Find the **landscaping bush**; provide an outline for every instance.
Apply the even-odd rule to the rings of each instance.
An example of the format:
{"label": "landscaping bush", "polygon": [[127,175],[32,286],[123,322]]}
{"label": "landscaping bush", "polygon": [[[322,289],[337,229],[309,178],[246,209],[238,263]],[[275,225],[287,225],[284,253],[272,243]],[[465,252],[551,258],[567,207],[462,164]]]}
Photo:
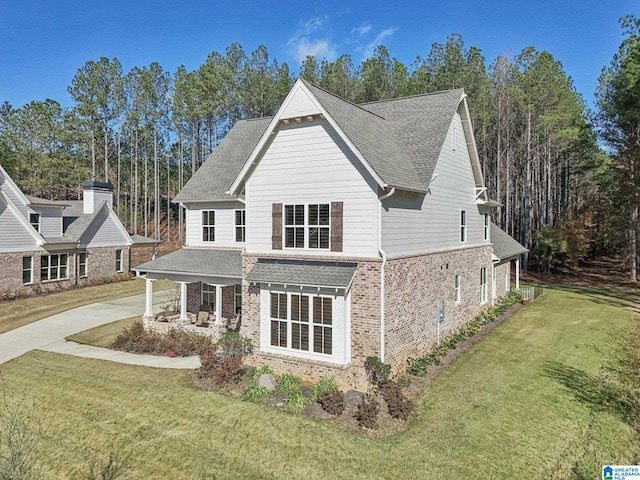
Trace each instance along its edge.
{"label": "landscaping bush", "polygon": [[285,373],[278,378],[275,390],[278,392],[288,393],[292,393],[297,391],[301,391],[302,386],[302,382],[300,378],[292,374]]}
{"label": "landscaping bush", "polygon": [[290,409],[295,412],[299,412],[303,410],[312,401],[300,390],[295,390],[290,393],[287,397],[284,402],[286,406]]}
{"label": "landscaping bush", "polygon": [[326,377],[322,377],[312,388],[312,399],[315,401],[319,401],[319,397],[321,393],[329,391],[338,391],[339,389],[334,376],[330,376]]}
{"label": "landscaping bush", "polygon": [[380,358],[372,356],[366,358],[365,363],[365,369],[369,377],[371,383],[376,386],[389,380],[391,372],[391,366],[382,362]]}
{"label": "landscaping bush", "polygon": [[268,366],[263,366],[255,370],[250,381],[242,395],[242,399],[248,401],[260,401],[268,397],[270,394],[269,390],[265,387],[258,384],[260,377],[265,374],[273,375],[273,373]]}
{"label": "landscaping bush", "polygon": [[325,411],[331,414],[336,416],[340,415],[344,412],[345,406],[344,394],[340,391],[336,389],[337,390],[327,390],[321,391],[318,395],[317,400]]}
{"label": "landscaping bush", "polygon": [[173,329],[166,333],[146,331],[141,321],[133,323],[129,328],[125,328],[116,338],[111,346],[112,348],[133,353],[147,353],[160,355],[177,356],[188,356],[195,355],[204,348],[211,346],[211,342],[210,337],[205,336]]}
{"label": "landscaping bush", "polygon": [[199,352],[200,362],[200,367],[196,370],[195,375],[199,378],[212,380],[216,385],[221,386],[227,385],[233,383],[238,383],[241,377],[244,372],[243,363],[245,359],[249,354],[251,350],[251,341],[249,338],[242,336],[237,332],[227,331],[222,336],[214,345],[206,348],[202,348]]}
{"label": "landscaping bush", "polygon": [[413,412],[415,406],[414,403],[403,394],[401,385],[397,382],[391,380],[380,384],[379,389],[387,404],[389,413],[391,417],[407,421]]}
{"label": "landscaping bush", "polygon": [[370,394],[364,394],[360,404],[358,404],[356,412],[354,416],[358,422],[358,426],[373,429],[378,429],[378,420],[377,418],[379,410],[378,404],[374,396]]}

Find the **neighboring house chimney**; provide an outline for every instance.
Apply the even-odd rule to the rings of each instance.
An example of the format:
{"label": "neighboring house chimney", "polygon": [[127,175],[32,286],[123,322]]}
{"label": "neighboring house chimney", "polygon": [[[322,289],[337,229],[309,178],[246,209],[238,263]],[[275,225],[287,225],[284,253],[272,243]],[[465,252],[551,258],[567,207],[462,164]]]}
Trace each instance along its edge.
{"label": "neighboring house chimney", "polygon": [[83,214],[93,214],[103,203],[107,202],[111,207],[113,204],[113,185],[109,183],[93,181],[87,181],[82,185],[83,189]]}

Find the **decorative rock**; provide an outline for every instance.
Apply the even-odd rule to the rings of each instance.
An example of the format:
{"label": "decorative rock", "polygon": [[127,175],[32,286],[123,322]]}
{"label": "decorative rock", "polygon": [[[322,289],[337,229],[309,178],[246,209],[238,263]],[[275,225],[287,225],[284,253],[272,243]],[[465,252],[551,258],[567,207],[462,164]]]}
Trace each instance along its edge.
{"label": "decorative rock", "polygon": [[260,376],[258,381],[258,385],[264,387],[269,391],[273,391],[276,387],[276,381],[274,377],[272,375],[268,374],[264,374]]}

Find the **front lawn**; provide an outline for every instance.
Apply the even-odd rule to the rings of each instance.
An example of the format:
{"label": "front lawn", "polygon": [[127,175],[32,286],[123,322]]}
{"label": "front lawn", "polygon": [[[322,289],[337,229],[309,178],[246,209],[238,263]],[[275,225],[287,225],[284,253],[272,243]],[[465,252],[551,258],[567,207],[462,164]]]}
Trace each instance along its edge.
{"label": "front lawn", "polygon": [[545,367],[550,361],[595,373],[615,344],[613,333],[639,318],[626,307],[639,299],[636,295],[603,295],[600,291],[547,289],[544,295],[500,325],[430,384],[418,405],[418,415],[406,432],[383,439],[372,439],[305,416],[191,388],[189,372],[152,369],[35,351],[0,367],[11,400],[21,400],[24,394],[45,407],[41,478],[80,478],[94,459],[105,459],[110,451],[133,452],[131,469],[124,478],[216,479],[229,478],[365,478],[372,479],[395,478],[600,478],[602,464],[635,464],[640,456],[639,444],[630,427],[611,413],[590,408],[549,375]]}
{"label": "front lawn", "polygon": [[[114,283],[78,288],[52,293],[33,296],[25,298],[0,302],[0,334],[19,327],[58,313],[85,305],[98,302],[145,293],[145,279],[135,278]],[[176,284],[167,280],[163,280],[154,283],[154,292],[171,288]]]}

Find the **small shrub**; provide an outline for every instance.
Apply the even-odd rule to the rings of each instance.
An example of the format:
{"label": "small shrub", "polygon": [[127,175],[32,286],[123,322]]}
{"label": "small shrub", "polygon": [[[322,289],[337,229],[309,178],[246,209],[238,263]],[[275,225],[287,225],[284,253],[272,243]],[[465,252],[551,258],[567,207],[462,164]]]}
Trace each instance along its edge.
{"label": "small shrub", "polygon": [[177,356],[176,353],[171,350],[167,350],[165,353],[166,356],[170,358],[175,358]]}
{"label": "small shrub", "polygon": [[295,376],[291,374],[285,373],[278,378],[275,391],[279,392],[290,393],[301,391],[302,386],[302,382],[300,378]]}
{"label": "small shrub", "polygon": [[290,409],[295,412],[299,412],[303,410],[311,401],[301,390],[291,391],[287,397],[284,402],[286,406]]}
{"label": "small shrub", "polygon": [[217,363],[215,368],[213,371],[213,380],[219,387],[233,383],[237,384],[239,381],[243,373],[242,359],[240,357],[224,356]]}
{"label": "small shrub", "polygon": [[244,391],[242,395],[242,400],[255,402],[260,401],[268,397],[270,394],[269,390],[265,387],[261,386],[254,382],[251,382]]}
{"label": "small shrub", "polygon": [[357,420],[359,426],[371,429],[378,429],[378,420],[377,418],[379,410],[378,404],[374,396],[370,394],[364,394],[360,404],[358,404],[356,412],[354,416]]}
{"label": "small shrub", "polygon": [[385,382],[389,379],[391,372],[391,366],[382,362],[379,357],[367,357],[365,361],[365,369],[369,377],[370,382],[374,385],[378,385]]}
{"label": "small shrub", "polygon": [[320,394],[324,392],[333,391],[338,391],[339,389],[334,376],[327,377],[322,377],[312,388],[312,398],[314,401],[318,401]]}
{"label": "small shrub", "polygon": [[325,390],[320,392],[317,399],[320,404],[324,410],[332,415],[336,415],[337,416],[342,414],[345,408],[344,393],[338,390]]}
{"label": "small shrub", "polygon": [[414,403],[402,393],[402,389],[399,383],[394,381],[389,381],[380,385],[380,390],[387,404],[389,413],[391,417],[403,420],[408,420],[410,417],[414,409]]}
{"label": "small shrub", "polygon": [[216,344],[216,347],[220,350],[220,354],[225,357],[236,357],[241,358],[242,361],[251,353],[252,343],[250,338],[240,335],[240,333],[235,331],[226,331],[221,337]]}

